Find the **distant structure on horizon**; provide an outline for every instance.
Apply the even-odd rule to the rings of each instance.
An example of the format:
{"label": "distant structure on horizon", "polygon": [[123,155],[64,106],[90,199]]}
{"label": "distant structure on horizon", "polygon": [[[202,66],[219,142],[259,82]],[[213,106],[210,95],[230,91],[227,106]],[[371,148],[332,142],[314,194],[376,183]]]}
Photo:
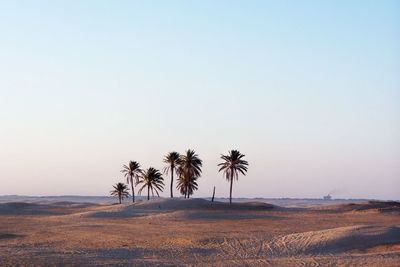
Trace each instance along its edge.
{"label": "distant structure on horizon", "polygon": [[325,196],[322,198],[325,200],[332,200],[332,196],[329,194]]}

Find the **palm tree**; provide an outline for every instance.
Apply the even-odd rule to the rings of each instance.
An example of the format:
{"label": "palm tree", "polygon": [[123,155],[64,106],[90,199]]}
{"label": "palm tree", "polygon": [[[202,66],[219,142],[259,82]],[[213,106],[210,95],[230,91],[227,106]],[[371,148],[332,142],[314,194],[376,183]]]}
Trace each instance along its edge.
{"label": "palm tree", "polygon": [[163,180],[164,180],[160,171],[152,167],[151,167],[146,170],[142,172],[139,178],[139,180],[137,184],[142,184],[142,186],[137,193],[141,194],[142,190],[146,187],[148,192],[147,198],[149,201],[150,197],[150,192],[151,190],[153,197],[155,191],[158,196],[159,196],[158,190],[162,192],[164,185]]}
{"label": "palm tree", "polygon": [[237,181],[238,179],[239,172],[244,175],[246,175],[248,163],[247,161],[243,160],[243,157],[246,156],[242,154],[237,150],[233,150],[229,151],[228,155],[221,155],[221,159],[225,161],[217,165],[220,166],[219,172],[223,171],[225,176],[228,181],[230,181],[230,205],[232,202],[232,190],[233,180],[235,177]]}
{"label": "palm tree", "polygon": [[111,191],[110,192],[112,196],[118,196],[119,200],[119,204],[121,204],[124,197],[129,197],[128,186],[123,183],[118,183],[112,187],[115,188]]}
{"label": "palm tree", "polygon": [[[141,172],[140,165],[138,162],[134,161],[130,161],[129,164],[130,165],[123,165],[123,169],[121,171],[127,179],[127,183],[130,184],[131,184],[132,196],[132,202],[135,202],[134,183],[135,184],[137,184],[138,180],[138,176],[140,173]],[[134,182],[133,178],[135,178],[135,183]]]}
{"label": "palm tree", "polygon": [[177,171],[179,175],[177,187],[180,190],[181,194],[185,196],[185,198],[189,198],[194,192],[199,187],[196,181],[201,175],[202,160],[199,157],[194,150],[188,149],[183,156],[181,154],[179,165]]}
{"label": "palm tree", "polygon": [[177,187],[182,195],[184,195],[185,198],[189,198],[191,194],[192,196],[194,192],[194,191],[198,189],[198,186],[197,181],[198,177],[187,177],[180,175],[178,178],[178,180]]}
{"label": "palm tree", "polygon": [[164,169],[164,173],[168,175],[169,171],[171,174],[170,193],[171,198],[173,198],[173,188],[174,170],[176,173],[179,164],[180,162],[180,154],[177,152],[169,152],[164,158],[163,162],[167,164],[167,165]]}

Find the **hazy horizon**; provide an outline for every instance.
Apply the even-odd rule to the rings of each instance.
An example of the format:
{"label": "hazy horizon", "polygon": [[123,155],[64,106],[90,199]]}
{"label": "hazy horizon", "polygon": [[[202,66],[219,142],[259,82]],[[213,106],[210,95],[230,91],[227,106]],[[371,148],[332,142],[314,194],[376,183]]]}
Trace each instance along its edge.
{"label": "hazy horizon", "polygon": [[[7,202],[29,202],[30,199],[34,200],[33,203],[39,199],[45,201],[58,201],[55,199],[66,199],[65,202],[71,202],[84,203],[92,199],[97,200],[97,198],[106,198],[110,200],[115,203],[118,199],[116,197],[109,194],[102,195],[0,195],[0,201]],[[350,200],[359,201],[369,200],[386,201],[400,201],[400,198],[395,199],[383,199],[361,198],[338,198],[332,197],[332,199],[326,200],[322,197],[306,198],[301,198],[279,197],[272,198],[268,197],[232,197],[233,201],[253,199],[258,200],[258,199],[265,200],[288,200],[297,201],[295,200],[304,201],[319,201],[318,203],[326,204],[331,202],[332,203],[337,203],[337,201],[352,201]],[[215,196],[215,201],[220,201],[229,202],[229,196]],[[135,200],[147,201],[147,195],[145,194],[139,195],[135,194]],[[171,197],[166,195],[164,196],[151,196],[151,199],[168,199]],[[192,197],[189,199],[211,199],[212,195],[208,196],[204,196]],[[123,202],[128,203],[132,202],[131,196],[127,197],[129,198],[124,198]],[[173,198],[184,199],[185,196],[177,195]],[[97,201],[96,203],[102,203]],[[86,198],[87,200],[83,200]]]}
{"label": "hazy horizon", "polygon": [[[144,169],[151,166],[163,170],[163,155],[171,151],[183,152],[193,148],[204,162],[203,174],[193,197],[210,197],[214,185],[218,197],[229,197],[229,184],[218,171],[219,156],[231,149],[239,149],[249,162],[249,172],[233,185],[233,197],[298,198],[319,198],[329,193],[338,198],[400,199],[400,1],[335,1],[329,2],[307,1],[293,2],[269,1],[179,1],[123,2],[91,1],[79,2],[9,1],[0,3],[0,195],[107,195],[115,182],[126,181],[120,172],[123,164],[136,159]],[[169,176],[164,175],[166,188],[161,196],[169,196]]]}

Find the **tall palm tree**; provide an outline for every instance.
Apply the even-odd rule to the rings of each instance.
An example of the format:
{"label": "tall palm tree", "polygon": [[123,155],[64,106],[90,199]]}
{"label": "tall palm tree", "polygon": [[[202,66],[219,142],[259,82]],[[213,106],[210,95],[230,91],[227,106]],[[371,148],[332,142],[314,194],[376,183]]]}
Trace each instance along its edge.
{"label": "tall palm tree", "polygon": [[154,195],[154,191],[159,197],[159,193],[158,190],[162,192],[164,185],[163,179],[162,175],[160,171],[152,167],[151,167],[146,170],[142,172],[139,178],[139,180],[137,184],[142,184],[142,186],[137,193],[141,194],[142,190],[146,187],[147,187],[147,198],[149,201],[150,197],[150,192],[151,190],[153,197]]}
{"label": "tall palm tree", "polygon": [[164,169],[164,173],[168,175],[169,171],[171,174],[170,193],[171,198],[173,198],[173,186],[174,174],[174,170],[176,173],[179,164],[180,162],[180,154],[177,152],[169,152],[164,158],[163,162],[167,164],[167,165]]}
{"label": "tall palm tree", "polygon": [[229,151],[228,155],[221,155],[221,159],[225,162],[223,162],[217,165],[220,166],[219,172],[223,171],[224,175],[229,182],[230,180],[230,205],[232,202],[232,190],[233,180],[235,177],[237,181],[239,173],[246,175],[248,163],[248,162],[242,159],[246,155],[241,154],[238,150],[232,150],[230,151]]}
{"label": "tall palm tree", "polygon": [[[135,202],[135,196],[134,189],[134,185],[137,184],[138,180],[138,176],[141,172],[140,165],[138,162],[134,161],[130,161],[128,165],[123,165],[123,169],[121,171],[127,179],[127,183],[130,184],[131,184],[132,196],[132,202]],[[135,178],[135,182],[134,182],[133,178]]]}
{"label": "tall palm tree", "polygon": [[113,186],[113,190],[110,191],[110,192],[112,196],[118,196],[119,200],[119,204],[121,204],[123,199],[126,197],[129,197],[128,186],[122,183],[117,183],[117,184]]}
{"label": "tall palm tree", "polygon": [[185,196],[185,198],[189,198],[194,192],[199,187],[196,181],[201,175],[202,160],[199,157],[194,150],[188,149],[183,156],[181,154],[179,165],[177,170],[178,176],[179,174],[177,188],[180,190],[181,194]]}

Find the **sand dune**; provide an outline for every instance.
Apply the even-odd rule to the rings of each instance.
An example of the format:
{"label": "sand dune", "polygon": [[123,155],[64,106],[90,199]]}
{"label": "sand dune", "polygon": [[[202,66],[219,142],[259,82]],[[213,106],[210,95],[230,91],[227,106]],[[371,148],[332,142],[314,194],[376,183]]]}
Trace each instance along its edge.
{"label": "sand dune", "polygon": [[173,210],[200,209],[223,210],[265,210],[274,208],[275,206],[266,203],[260,202],[256,202],[234,203],[230,204],[225,202],[213,202],[203,199],[188,199],[176,198],[172,199],[166,198],[160,198],[156,199],[153,199],[149,201],[142,201],[136,204],[134,208],[141,209],[150,209]]}
{"label": "sand dune", "polygon": [[0,203],[0,266],[30,265],[37,266],[97,266],[101,265],[120,266],[159,266],[292,266],[309,265],[322,266],[397,266],[400,261],[400,216],[394,212],[375,212],[381,209],[392,208],[397,203],[362,203],[321,207],[283,208],[259,202],[229,204],[222,202],[212,202],[201,199],[167,199],[159,198],[120,205],[61,202],[31,203]]}
{"label": "sand dune", "polygon": [[396,226],[388,227],[369,225],[358,225],[354,226],[341,227],[323,230],[303,232],[276,236],[272,238],[255,237],[249,238],[213,238],[200,240],[199,242],[202,246],[218,250],[222,255],[245,259],[250,258],[314,257],[348,254],[357,251],[361,253],[367,249],[385,245],[389,245],[400,244],[400,228]]}
{"label": "sand dune", "polygon": [[285,256],[304,254],[324,254],[339,253],[357,249],[358,250],[365,249],[386,244],[393,244],[400,243],[400,227],[385,227],[366,225],[356,226],[342,227],[318,231],[313,231],[301,233],[291,234],[275,238],[272,240],[265,243],[264,250],[266,254],[279,255],[287,255]]}
{"label": "sand dune", "polygon": [[46,215],[55,214],[57,213],[52,211],[52,207],[49,205],[38,204],[30,203],[16,202],[14,203],[0,203],[0,215]]}
{"label": "sand dune", "polygon": [[366,202],[356,203],[351,203],[336,205],[330,205],[321,207],[317,207],[316,209],[332,211],[339,212],[391,212],[400,214],[400,202],[392,201],[370,201]]}
{"label": "sand dune", "polygon": [[[169,212],[182,211],[192,211],[192,213],[176,213],[174,217],[187,218],[207,219],[208,218],[223,218],[224,214],[228,217],[234,219],[238,219],[242,216],[243,218],[249,218],[252,216],[243,216],[244,215],[230,216],[234,211],[264,211],[279,207],[260,202],[236,203],[232,204],[221,202],[213,202],[202,199],[170,199],[160,198],[147,201],[141,201],[134,204],[120,205],[112,205],[104,207],[97,211],[85,213],[81,215],[84,216],[98,218],[113,218],[136,217],[145,216]],[[253,216],[254,218],[258,218],[257,216]],[[224,212],[223,214],[217,211]]]}
{"label": "sand dune", "polygon": [[74,213],[74,211],[81,210],[85,208],[90,208],[99,205],[87,203],[56,202],[50,203],[43,204],[45,203],[36,203],[14,202],[8,203],[0,203],[0,215],[33,215],[31,216],[38,215],[56,215],[69,214]]}

